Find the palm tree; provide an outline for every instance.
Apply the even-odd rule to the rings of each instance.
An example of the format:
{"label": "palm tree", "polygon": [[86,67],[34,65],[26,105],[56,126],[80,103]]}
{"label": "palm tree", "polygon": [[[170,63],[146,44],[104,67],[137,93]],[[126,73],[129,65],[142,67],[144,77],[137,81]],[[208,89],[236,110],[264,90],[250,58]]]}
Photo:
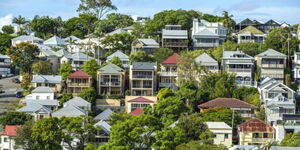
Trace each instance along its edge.
{"label": "palm tree", "polygon": [[20,26],[21,26],[27,23],[28,21],[24,18],[26,17],[22,17],[20,14],[18,17],[14,17],[12,22],[19,25]]}
{"label": "palm tree", "polygon": [[233,27],[235,23],[233,19],[232,20],[233,15],[229,15],[227,11],[223,11],[223,18],[224,18],[223,22],[224,26],[228,29],[227,36],[227,40],[230,40],[231,42],[232,38]]}

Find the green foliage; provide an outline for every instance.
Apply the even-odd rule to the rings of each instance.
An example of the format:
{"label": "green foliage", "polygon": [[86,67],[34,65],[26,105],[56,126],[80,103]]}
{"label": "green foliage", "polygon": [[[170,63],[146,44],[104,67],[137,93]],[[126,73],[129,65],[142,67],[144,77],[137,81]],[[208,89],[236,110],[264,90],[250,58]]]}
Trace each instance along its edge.
{"label": "green foliage", "polygon": [[64,24],[64,28],[67,35],[71,35],[75,36],[79,38],[84,38],[84,36],[94,32],[95,26],[96,21],[98,20],[97,17],[91,15],[85,14],[81,14],[77,17],[74,17],[67,20]]}
{"label": "green foliage", "polygon": [[52,18],[48,16],[38,17],[40,16],[35,16],[33,20],[30,22],[30,26],[35,33],[35,36],[45,39],[49,38],[54,35],[60,35],[63,26],[63,22],[61,18],[60,17],[56,18]]}
{"label": "green foliage", "polygon": [[115,58],[114,56],[111,60],[107,61],[118,66],[122,68],[123,68],[122,63],[122,61],[118,58],[120,57],[115,56]]}
{"label": "green foliage", "polygon": [[172,50],[168,48],[156,48],[154,51],[153,56],[154,60],[158,63],[160,63],[166,59],[173,54],[173,50]]}
{"label": "green foliage", "polygon": [[155,143],[153,144],[153,148],[155,148],[157,150],[171,150],[175,149],[176,146],[180,144],[185,142],[185,136],[183,132],[178,128],[172,128],[168,127],[156,132],[155,139]]}
{"label": "green foliage", "polygon": [[33,138],[31,136],[32,134],[32,130],[34,123],[33,121],[27,121],[23,126],[22,124],[21,128],[18,128],[17,131],[16,130],[18,136],[17,136],[14,138],[15,142],[15,148],[26,150],[33,150],[37,149],[34,144],[35,142]]}
{"label": "green foliage", "polygon": [[7,112],[6,114],[0,117],[0,124],[4,126],[9,125],[21,125],[25,124],[26,121],[30,121],[32,118],[32,116],[27,114],[23,112]]}
{"label": "green foliage", "polygon": [[6,49],[10,47],[11,45],[11,41],[12,37],[11,36],[6,34],[0,33],[0,52],[1,54],[5,54],[6,53]]}
{"label": "green foliage", "polygon": [[67,78],[73,71],[71,64],[68,62],[63,62],[60,67],[59,70],[58,74],[62,76],[63,80],[66,80]]}
{"label": "green foliage", "polygon": [[21,42],[23,43],[20,43],[7,49],[6,54],[11,58],[13,65],[17,66],[23,72],[31,72],[31,67],[33,63],[37,60],[37,57],[39,53],[39,48],[35,45],[25,42]]}
{"label": "green foliage", "polygon": [[286,134],[285,138],[281,141],[280,145],[283,146],[299,147],[300,145],[300,132],[296,132],[298,133],[290,134]]}
{"label": "green foliage", "polygon": [[208,14],[203,14],[201,17],[201,19],[203,19],[209,22],[221,22],[225,19],[224,18],[219,16]]}
{"label": "green foliage", "polygon": [[117,7],[114,5],[113,5],[111,0],[81,0],[81,2],[77,10],[79,12],[81,12],[85,14],[89,14],[99,18],[100,19],[109,12],[115,10],[117,10]]}
{"label": "green foliage", "polygon": [[164,88],[160,89],[157,95],[157,99],[160,100],[171,96],[175,96],[175,95],[171,89],[167,88]]}
{"label": "green foliage", "polygon": [[14,17],[12,21],[12,23],[18,24],[19,25],[23,25],[27,23],[28,21],[24,18],[26,17],[22,17],[20,14],[18,17]]}
{"label": "green foliage", "polygon": [[193,110],[197,110],[197,105],[201,103],[201,100],[199,96],[199,92],[198,88],[195,84],[194,82],[190,81],[187,82],[182,84],[181,84],[179,89],[176,93],[177,96],[181,99],[183,99],[187,101],[189,105]]}
{"label": "green foliage", "polygon": [[111,13],[106,16],[106,19],[100,20],[97,22],[96,27],[96,31],[95,31],[98,35],[102,35],[102,34],[111,32],[117,29],[122,28],[128,27],[132,25],[133,25],[134,21],[133,20],[130,16],[118,13]]}
{"label": "green foliage", "polygon": [[228,28],[227,29],[227,40],[230,40],[228,41],[232,40],[232,34],[234,27],[235,23],[236,22],[232,19],[233,15],[229,15],[227,11],[223,11],[223,19],[224,17],[223,21],[224,27]]}
{"label": "green foliage", "polygon": [[84,99],[93,104],[95,103],[97,97],[97,93],[95,89],[93,88],[85,88],[87,89],[83,89],[80,93],[79,96]]}
{"label": "green foliage", "polygon": [[254,106],[259,106],[260,104],[259,93],[257,89],[258,88],[250,87],[240,87],[238,88],[233,91],[233,98],[236,98],[244,101],[251,104],[256,105]]}
{"label": "green foliage", "polygon": [[51,63],[48,61],[38,61],[32,65],[32,70],[34,74],[43,75],[49,75],[53,74],[52,67]]}
{"label": "green foliage", "polygon": [[11,34],[14,33],[14,27],[11,25],[4,25],[2,28],[3,33],[7,34]]}
{"label": "green foliage", "polygon": [[101,42],[105,48],[112,50],[123,50],[121,51],[129,50],[131,49],[131,45],[135,38],[135,37],[130,34],[126,32],[122,32],[124,33],[109,35],[105,36],[105,38],[101,40]]}
{"label": "green foliage", "polygon": [[[204,122],[205,121],[219,122],[218,121],[224,122],[229,125],[231,126],[232,124],[233,111],[229,109],[220,107],[215,107],[217,108],[211,108],[206,110],[201,113],[200,114]],[[234,113],[234,119],[233,126],[235,126],[239,124],[242,120],[238,113]]]}
{"label": "green foliage", "polygon": [[21,87],[25,90],[29,91],[31,88],[31,82],[32,78],[30,74],[28,73],[23,73],[22,76],[22,80],[20,84]]}
{"label": "green foliage", "polygon": [[114,125],[118,123],[125,122],[125,121],[130,119],[132,116],[127,113],[123,112],[118,112],[120,113],[113,113],[110,117],[108,121],[108,122],[110,125]]}
{"label": "green foliage", "polygon": [[190,142],[182,144],[176,147],[176,150],[226,150],[228,149],[224,146],[219,145],[207,144],[203,144],[199,141],[190,141]]}
{"label": "green foliage", "polygon": [[129,60],[132,62],[154,62],[154,58],[150,55],[149,56],[146,52],[142,51],[139,51],[135,53],[131,53],[129,57]]}
{"label": "green foliage", "polygon": [[59,99],[60,106],[61,105],[74,97],[73,96],[71,93],[64,93],[60,96],[62,97]]}
{"label": "green foliage", "polygon": [[83,71],[90,75],[95,79],[97,78],[97,71],[100,67],[95,59],[91,59],[87,61],[83,64]]}
{"label": "green foliage", "polygon": [[145,26],[143,24],[137,23],[135,23],[131,26],[133,26],[133,31],[131,33],[134,37],[139,38],[147,38],[146,35],[145,30]]}
{"label": "green foliage", "polygon": [[84,150],[97,150],[97,149],[99,146],[95,144],[89,143],[84,147]]}

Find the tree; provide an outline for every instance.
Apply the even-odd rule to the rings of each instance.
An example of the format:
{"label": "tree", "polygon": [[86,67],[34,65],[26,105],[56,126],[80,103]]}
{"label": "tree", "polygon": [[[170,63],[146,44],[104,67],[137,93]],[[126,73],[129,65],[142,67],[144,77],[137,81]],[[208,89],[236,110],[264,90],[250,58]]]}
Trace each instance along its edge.
{"label": "tree", "polygon": [[31,82],[32,78],[30,74],[28,73],[23,73],[22,76],[22,80],[20,84],[21,87],[25,90],[30,91],[31,87]]}
{"label": "tree", "polygon": [[146,53],[147,52],[141,51],[139,51],[135,53],[131,53],[129,57],[129,60],[132,62],[153,62],[154,60],[154,58]]}
{"label": "tree", "polygon": [[117,10],[117,8],[116,6],[112,4],[111,0],[81,0],[81,2],[77,10],[79,12],[83,12],[83,13],[92,15],[101,19],[104,15],[113,10]]}
{"label": "tree", "polygon": [[14,27],[11,25],[6,25],[2,27],[3,34],[4,33],[6,34],[10,34],[14,33]]}
{"label": "tree", "polygon": [[175,96],[175,95],[171,89],[167,88],[164,88],[160,89],[157,95],[157,99],[160,100],[171,96]]}
{"label": "tree", "polygon": [[131,118],[132,116],[127,113],[123,112],[118,112],[120,113],[113,113],[110,117],[108,121],[109,124],[112,125],[116,124],[117,123],[123,122]]}
{"label": "tree", "polygon": [[90,75],[95,79],[97,78],[97,71],[100,67],[95,59],[91,59],[87,61],[83,64],[83,71]]}
{"label": "tree", "polygon": [[111,13],[106,16],[106,19],[100,20],[99,20],[96,25],[96,29],[95,32],[99,35],[100,35],[111,32],[117,29],[122,28],[128,27],[132,25],[133,25],[134,21],[133,20],[130,16],[118,13]]}
{"label": "tree", "polygon": [[182,81],[197,81],[198,75],[203,71],[200,66],[200,65],[196,63],[193,57],[192,53],[183,53],[179,56],[178,61],[178,76],[180,85]]}
{"label": "tree", "polygon": [[157,48],[154,50],[153,57],[157,63],[160,63],[166,59],[174,53],[172,49],[166,48]]}
{"label": "tree", "polygon": [[120,57],[114,56],[111,60],[107,61],[118,66],[122,68],[123,68],[122,61],[118,58]]}
{"label": "tree", "polygon": [[63,62],[61,65],[60,69],[59,67],[59,73],[58,74],[62,76],[63,80],[66,80],[67,78],[73,71],[71,64],[68,62]]}
{"label": "tree", "polygon": [[20,68],[21,72],[31,72],[31,67],[33,63],[37,60],[37,56],[39,53],[39,48],[35,45],[25,42],[21,42],[23,43],[20,43],[7,49],[6,54],[11,57],[12,63],[12,64],[19,68]]}
{"label": "tree", "polygon": [[27,114],[23,112],[7,112],[6,114],[0,117],[0,124],[4,126],[9,125],[21,125],[25,124],[26,121],[30,121],[32,118],[32,116]]}
{"label": "tree", "polygon": [[85,88],[87,89],[83,89],[80,93],[79,96],[84,99],[93,104],[95,103],[97,97],[97,93],[95,89],[93,88]]}
{"label": "tree", "polygon": [[233,15],[229,15],[227,11],[223,11],[223,19],[224,17],[223,22],[225,28],[226,26],[227,30],[227,40],[230,40],[231,42],[232,38],[232,34],[235,23],[236,22],[232,19]]}
{"label": "tree", "polygon": [[61,105],[65,102],[66,102],[74,97],[73,96],[71,93],[64,93],[60,96],[62,97],[59,99],[60,106]]}
{"label": "tree", "polygon": [[125,50],[129,51],[131,49],[131,45],[135,38],[130,33],[124,32],[123,33],[110,35],[105,36],[105,38],[101,40],[101,42],[105,48],[112,50],[120,50],[125,51]]}
{"label": "tree", "polygon": [[251,104],[258,106],[260,105],[259,93],[257,89],[258,88],[250,87],[238,87],[240,88],[236,88],[233,92],[233,98],[236,98],[244,101]]}
{"label": "tree", "polygon": [[51,150],[56,149],[61,149],[61,144],[63,136],[63,133],[59,126],[59,119],[57,118],[46,118],[36,121],[32,129],[32,133],[31,136],[34,141],[34,145],[35,145],[37,149]]}
{"label": "tree", "polygon": [[182,84],[181,84],[179,89],[176,93],[177,96],[181,99],[186,101],[186,102],[194,111],[198,109],[197,107],[202,101],[199,96],[199,91],[200,91],[193,81],[189,81]]}
{"label": "tree", "polygon": [[172,128],[168,127],[156,132],[155,139],[155,143],[154,141],[153,148],[155,148],[157,150],[168,150],[175,149],[176,146],[185,142],[185,136],[183,132],[183,131],[178,128]]}
{"label": "tree", "polygon": [[10,47],[11,47],[11,41],[12,37],[10,35],[6,34],[0,33],[0,52],[1,54],[5,54],[6,53],[6,49]]}
{"label": "tree", "polygon": [[32,130],[34,123],[33,121],[27,121],[26,123],[19,128],[18,128],[16,132],[17,132],[17,136],[14,138],[15,142],[15,148],[18,149],[29,150],[33,150],[37,149],[34,144],[35,144],[35,142],[33,138],[31,137],[32,133]]}
{"label": "tree", "polygon": [[296,132],[298,133],[291,134],[291,133],[286,135],[284,139],[281,141],[280,145],[283,146],[289,146],[293,147],[300,146],[300,132]]}
{"label": "tree", "polygon": [[133,117],[122,122],[119,122],[113,125],[111,129],[110,137],[109,142],[105,145],[101,146],[100,149],[150,149],[154,141],[153,133],[159,131],[162,126],[162,125],[159,120],[155,117],[151,115],[143,115],[139,116]]}
{"label": "tree", "polygon": [[34,74],[43,75],[49,75],[53,74],[52,67],[51,63],[48,61],[38,61],[32,65],[32,70]]}
{"label": "tree", "polygon": [[71,35],[75,36],[79,38],[84,38],[84,36],[94,32],[95,26],[96,21],[98,20],[97,17],[91,15],[85,14],[80,14],[79,17],[74,17],[67,20],[64,24],[64,28],[67,35],[67,36]]}
{"label": "tree", "polygon": [[14,17],[12,21],[12,23],[19,24],[17,25],[21,26],[27,23],[29,21],[27,21],[24,16],[23,18],[20,14],[18,17]]}
{"label": "tree", "polygon": [[35,33],[35,36],[45,39],[47,39],[54,35],[60,35],[61,31],[59,30],[61,30],[63,26],[63,22],[61,18],[60,17],[56,18],[52,18],[48,16],[38,17],[40,16],[35,16],[33,20],[30,22],[30,26]]}
{"label": "tree", "polygon": [[203,144],[199,141],[191,141],[187,143],[184,143],[176,147],[176,150],[226,150],[228,149],[224,146],[219,145],[207,144]]}

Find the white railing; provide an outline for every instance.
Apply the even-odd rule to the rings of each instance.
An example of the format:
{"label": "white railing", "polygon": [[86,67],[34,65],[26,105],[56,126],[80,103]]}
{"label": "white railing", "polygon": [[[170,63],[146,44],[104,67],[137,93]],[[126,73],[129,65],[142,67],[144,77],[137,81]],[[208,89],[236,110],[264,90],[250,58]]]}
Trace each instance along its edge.
{"label": "white railing", "polygon": [[171,72],[163,71],[159,73],[161,77],[162,76],[178,76],[178,73],[176,72]]}
{"label": "white railing", "polygon": [[284,68],[284,65],[282,64],[262,64],[262,68]]}
{"label": "white railing", "polygon": [[252,70],[253,69],[239,68],[227,68],[227,72],[251,72]]}
{"label": "white railing", "polygon": [[197,47],[216,47],[220,44],[218,43],[194,43],[194,46]]}

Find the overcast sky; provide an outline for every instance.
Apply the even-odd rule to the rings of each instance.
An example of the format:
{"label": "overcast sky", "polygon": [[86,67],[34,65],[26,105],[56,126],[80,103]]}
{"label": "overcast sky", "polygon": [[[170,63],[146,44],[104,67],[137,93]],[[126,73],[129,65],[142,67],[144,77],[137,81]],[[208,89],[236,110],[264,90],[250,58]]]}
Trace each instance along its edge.
{"label": "overcast sky", "polygon": [[[130,15],[136,15],[148,17],[152,17],[154,14],[163,10],[176,9],[184,9],[188,10],[191,9],[210,14],[221,15],[223,10],[227,11],[235,17],[233,17],[236,21],[240,21],[246,18],[257,19],[255,20],[265,21],[273,19],[279,22],[286,22],[292,24],[300,23],[300,0],[113,0],[113,4],[118,7],[118,13],[122,13]],[[53,17],[61,16],[64,20],[78,15],[76,10],[81,0],[0,0],[0,26],[11,23],[12,17],[20,15],[24,16],[29,19],[30,19],[37,15],[41,16],[46,15]]]}

